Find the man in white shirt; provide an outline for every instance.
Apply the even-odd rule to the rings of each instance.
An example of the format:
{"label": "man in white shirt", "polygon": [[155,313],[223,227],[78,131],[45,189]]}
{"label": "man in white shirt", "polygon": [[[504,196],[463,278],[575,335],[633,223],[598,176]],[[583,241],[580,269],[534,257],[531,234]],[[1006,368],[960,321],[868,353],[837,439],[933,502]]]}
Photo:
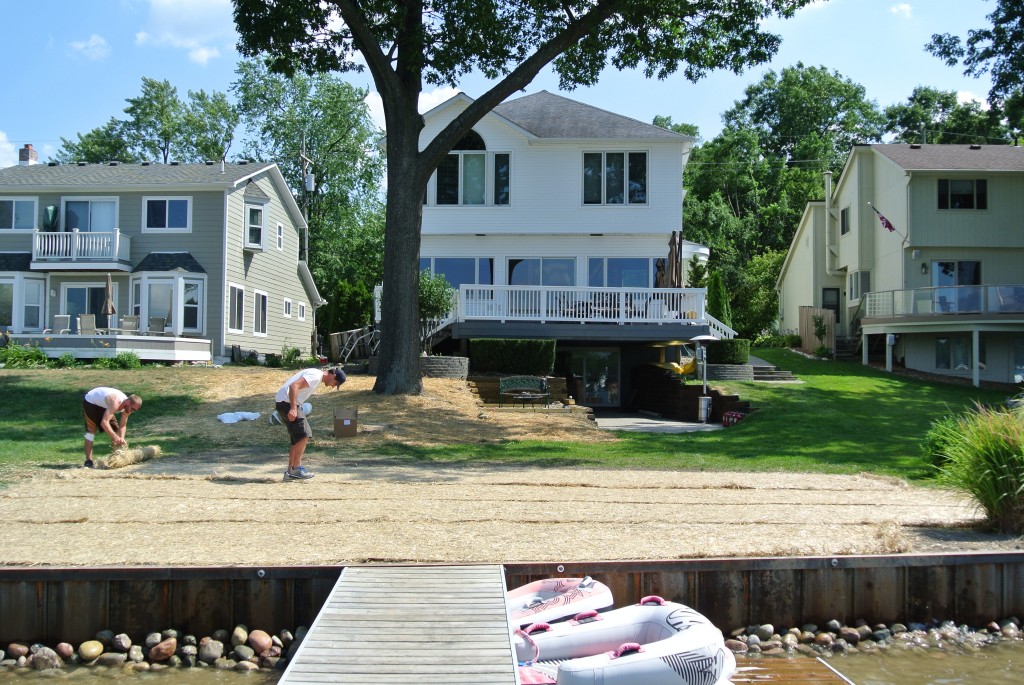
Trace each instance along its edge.
{"label": "man in white shirt", "polygon": [[283,481],[304,480],[312,478],[314,474],[309,473],[301,464],[305,448],[312,435],[311,429],[302,410],[302,405],[322,381],[329,387],[339,388],[347,379],[343,370],[310,368],[299,371],[286,381],[275,396],[275,408],[288,430],[291,441],[288,466],[283,477]]}
{"label": "man in white shirt", "polygon": [[[83,404],[86,432],[84,436],[85,467],[92,468],[94,464],[92,456],[95,435],[100,429],[109,435],[115,448],[126,444],[125,436],[128,416],[142,407],[142,399],[137,395],[127,395],[121,391],[110,387],[98,387],[89,391],[84,397]],[[116,415],[122,413],[120,425]]]}

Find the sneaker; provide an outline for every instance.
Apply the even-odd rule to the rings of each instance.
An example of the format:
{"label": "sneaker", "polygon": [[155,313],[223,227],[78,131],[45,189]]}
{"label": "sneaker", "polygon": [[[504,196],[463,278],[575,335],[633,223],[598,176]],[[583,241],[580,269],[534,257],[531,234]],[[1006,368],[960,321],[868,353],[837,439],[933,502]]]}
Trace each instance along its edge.
{"label": "sneaker", "polygon": [[86,459],[84,463],[84,467],[87,468],[94,468],[94,464],[93,460],[89,459]]}
{"label": "sneaker", "polygon": [[295,480],[306,480],[314,478],[314,474],[308,472],[303,466],[300,466],[294,469],[290,468],[285,472],[288,478]]}

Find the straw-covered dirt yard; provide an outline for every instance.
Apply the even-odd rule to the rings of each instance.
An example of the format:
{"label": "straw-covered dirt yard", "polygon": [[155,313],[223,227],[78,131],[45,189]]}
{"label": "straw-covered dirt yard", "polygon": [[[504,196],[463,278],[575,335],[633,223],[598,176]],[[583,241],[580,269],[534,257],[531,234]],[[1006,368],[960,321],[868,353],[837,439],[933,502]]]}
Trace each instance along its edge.
{"label": "straw-covered dirt yard", "polygon": [[[374,561],[463,562],[638,560],[709,557],[896,553],[1024,548],[1020,541],[975,531],[979,516],[971,503],[951,493],[867,475],[774,474],[480,466],[401,460],[378,453],[381,443],[401,443],[412,455],[421,446],[540,438],[548,441],[603,442],[618,439],[580,414],[501,413],[479,405],[463,381],[424,379],[424,394],[408,398],[373,394],[373,377],[353,374],[339,392],[322,387],[312,398],[314,435],[304,464],[317,475],[309,482],[282,482],[287,446],[286,430],[267,421],[273,394],[290,373],[274,369],[228,367],[184,371],[206,401],[201,413],[129,425],[129,442],[137,448],[186,431],[202,447],[184,455],[167,450],[158,458],[117,469],[39,468],[0,491],[0,517],[5,523],[0,566],[322,565]],[[359,435],[347,438],[332,437],[333,408],[354,406],[359,412]],[[237,411],[262,413],[258,420],[224,424],[216,416]],[[97,439],[97,457],[109,455],[109,440]],[[677,436],[684,451],[687,434]],[[68,431],[81,430],[69,420]]]}

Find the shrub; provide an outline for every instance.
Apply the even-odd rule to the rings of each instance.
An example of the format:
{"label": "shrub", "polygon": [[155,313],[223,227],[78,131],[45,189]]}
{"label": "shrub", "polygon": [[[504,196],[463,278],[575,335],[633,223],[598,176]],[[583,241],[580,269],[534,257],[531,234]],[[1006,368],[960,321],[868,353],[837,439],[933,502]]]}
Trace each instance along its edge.
{"label": "shrub", "polygon": [[509,339],[471,339],[469,348],[470,366],[474,373],[483,373],[494,372],[546,376],[552,371],[555,359],[555,340]]}
{"label": "shrub", "polygon": [[948,459],[951,443],[959,439],[958,426],[958,416],[950,414],[940,418],[932,422],[921,446],[923,456],[933,467],[942,467]]}
{"label": "shrub", "polygon": [[831,356],[831,351],[829,347],[824,345],[820,345],[814,349],[814,355],[821,358],[826,358]]}
{"label": "shrub", "polygon": [[73,354],[66,352],[56,359],[51,361],[49,364],[55,368],[74,368],[80,365],[79,361]]}
{"label": "shrub", "polygon": [[733,339],[725,339],[713,342],[707,345],[707,360],[709,364],[720,364],[739,365],[748,363],[750,354],[750,341],[746,339],[737,338]]}
{"label": "shrub", "polygon": [[282,355],[271,353],[266,353],[265,358],[265,366],[269,368],[280,368],[282,365]]}
{"label": "shrub", "polygon": [[998,410],[976,405],[975,409],[948,420],[937,422],[929,433],[932,449],[942,449],[944,459],[939,467],[939,482],[969,495],[977,501],[992,527],[1000,532],[1019,535],[1024,533],[1024,410]]}
{"label": "shrub", "polygon": [[282,348],[280,359],[281,364],[287,368],[297,367],[301,361],[302,351],[297,347],[290,347],[286,346]]}
{"label": "shrub", "polygon": [[94,359],[93,364],[93,368],[121,370],[138,369],[142,367],[141,361],[138,355],[133,352],[127,351],[117,353],[114,357],[106,357]]}
{"label": "shrub", "polygon": [[41,349],[33,345],[22,345],[14,343],[10,343],[0,348],[0,363],[4,364],[5,368],[16,369],[38,368],[47,366],[48,358]]}

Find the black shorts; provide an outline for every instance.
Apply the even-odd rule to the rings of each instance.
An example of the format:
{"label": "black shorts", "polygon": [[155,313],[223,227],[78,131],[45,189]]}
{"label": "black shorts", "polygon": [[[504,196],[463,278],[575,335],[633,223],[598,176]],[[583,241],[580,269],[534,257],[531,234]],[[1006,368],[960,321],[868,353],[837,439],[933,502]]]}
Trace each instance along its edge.
{"label": "black shorts", "polygon": [[[85,424],[86,432],[96,435],[104,432],[101,426],[102,419],[106,411],[106,409],[83,399],[83,408],[85,419]],[[112,416],[109,422],[111,429],[117,432],[119,427],[116,416]]]}
{"label": "black shorts", "polygon": [[291,409],[291,405],[289,401],[275,402],[276,410],[283,424],[287,427],[290,438],[293,445],[301,441],[312,437],[311,429],[302,411],[301,407],[297,407],[297,415],[294,421],[288,420],[288,414]]}

